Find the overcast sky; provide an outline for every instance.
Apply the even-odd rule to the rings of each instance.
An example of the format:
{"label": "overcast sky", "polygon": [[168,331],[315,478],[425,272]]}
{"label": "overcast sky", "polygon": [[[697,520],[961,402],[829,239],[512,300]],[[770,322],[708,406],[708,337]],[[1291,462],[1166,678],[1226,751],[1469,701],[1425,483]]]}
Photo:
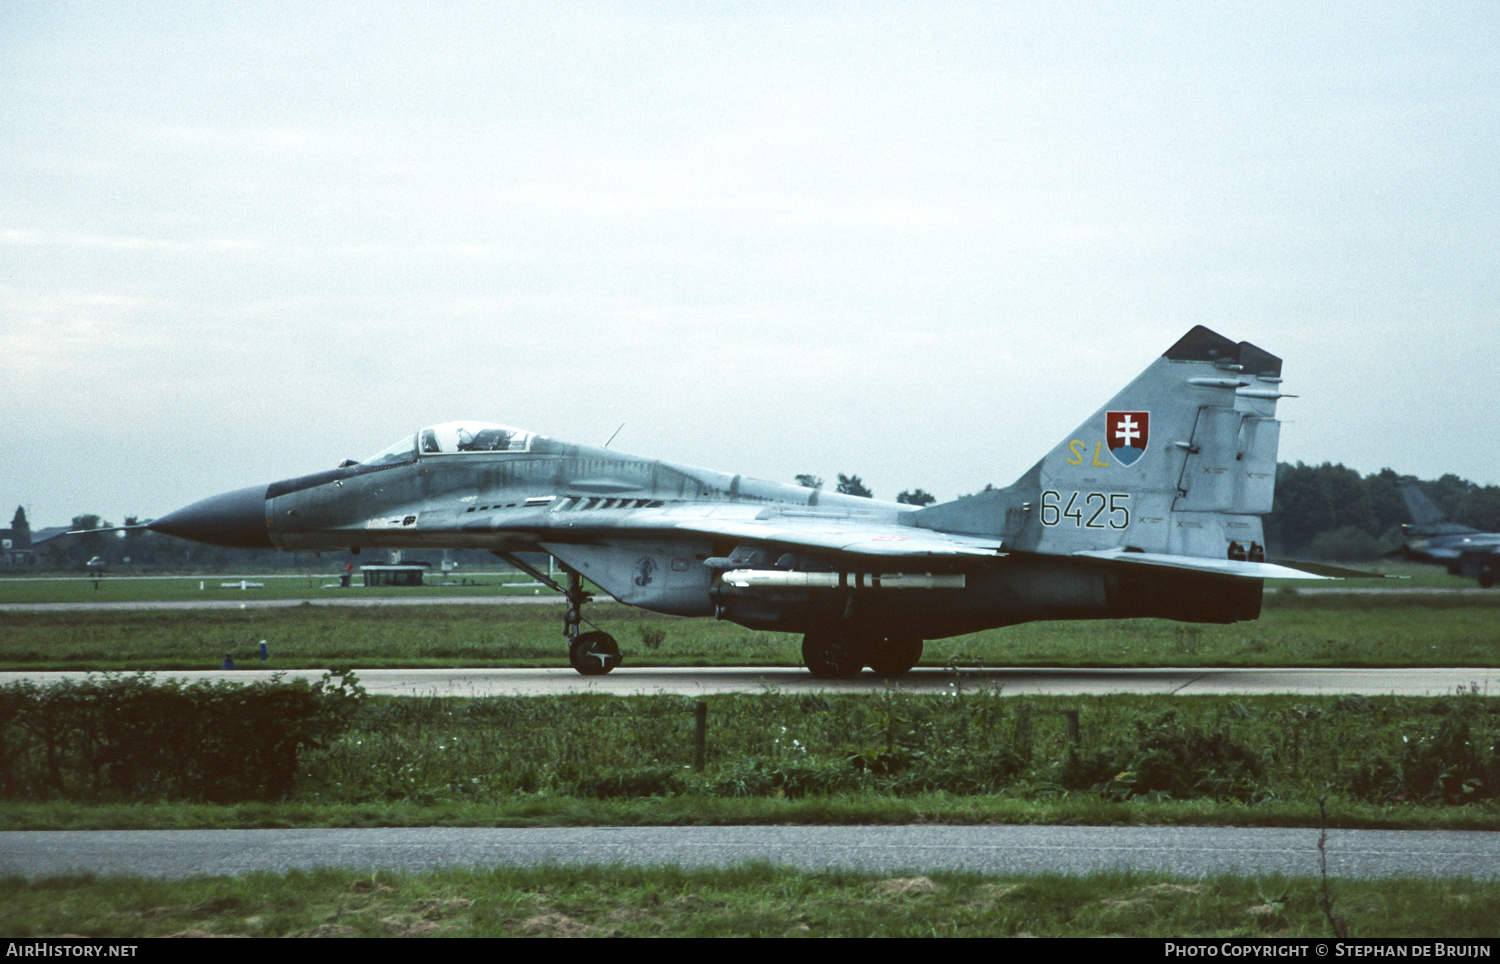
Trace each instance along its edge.
{"label": "overcast sky", "polygon": [[773,479],[858,473],[880,498],[920,486],[944,499],[1013,480],[1195,323],[1284,357],[1281,459],[1499,483],[1500,4],[930,3],[84,3],[0,1],[0,525],[23,503],[35,525],[64,524],[75,514],[156,517],[204,496],[362,459],[425,424],[472,417],[600,445],[624,422],[614,449]]}

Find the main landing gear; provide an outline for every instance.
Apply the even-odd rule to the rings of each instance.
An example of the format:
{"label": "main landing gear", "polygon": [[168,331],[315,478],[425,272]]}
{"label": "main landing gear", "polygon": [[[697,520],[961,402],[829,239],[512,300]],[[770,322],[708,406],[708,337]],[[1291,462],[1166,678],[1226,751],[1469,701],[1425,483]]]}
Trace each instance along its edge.
{"label": "main landing gear", "polygon": [[846,679],[856,677],[867,665],[878,675],[895,678],[904,675],[916,665],[923,653],[923,640],[905,635],[884,636],[859,633],[847,626],[831,626],[817,629],[806,634],[802,646],[803,661],[814,676],[823,679]]}
{"label": "main landing gear", "polygon": [[582,606],[593,597],[583,589],[582,576],[573,569],[564,567],[567,575],[567,586],[560,585],[547,575],[513,554],[496,551],[495,554],[516,568],[526,572],[543,584],[563,594],[567,602],[564,618],[564,634],[568,644],[569,663],[579,674],[589,676],[604,675],[621,664],[622,659],[618,643],[610,634],[596,630],[581,632],[583,620],[581,614]]}

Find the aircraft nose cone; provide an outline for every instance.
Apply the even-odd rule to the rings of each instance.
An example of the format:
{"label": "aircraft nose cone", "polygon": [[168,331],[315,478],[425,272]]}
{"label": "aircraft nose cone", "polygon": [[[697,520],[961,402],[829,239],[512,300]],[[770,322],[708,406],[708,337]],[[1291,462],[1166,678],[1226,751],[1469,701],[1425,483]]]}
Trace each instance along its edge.
{"label": "aircraft nose cone", "polygon": [[198,542],[233,548],[274,548],[267,531],[265,501],[267,486],[257,486],[222,494],[201,500],[153,521],[147,527],[153,531]]}

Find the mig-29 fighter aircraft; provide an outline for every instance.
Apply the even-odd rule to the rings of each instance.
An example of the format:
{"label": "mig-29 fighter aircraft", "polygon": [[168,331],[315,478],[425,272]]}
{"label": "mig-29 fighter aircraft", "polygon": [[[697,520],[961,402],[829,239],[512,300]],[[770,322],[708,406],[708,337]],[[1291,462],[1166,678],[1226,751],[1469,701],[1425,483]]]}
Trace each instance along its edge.
{"label": "mig-29 fighter aircraft", "polygon": [[[207,498],[148,524],[154,531],[216,545],[306,551],[373,549],[486,549],[566,595],[565,633],[571,665],[582,674],[604,674],[621,662],[617,642],[603,631],[582,631],[585,577],[622,603],[665,614],[714,617],[759,630],[804,633],[803,660],[816,677],[851,678],[867,666],[885,675],[903,675],[919,661],[925,640],[1036,620],[1153,617],[1224,624],[1258,617],[1266,577],[1322,578],[1311,571],[1265,561],[1261,516],[1271,511],[1279,431],[1274,413],[1281,391],[1281,359],[1245,342],[1236,343],[1200,326],[1189,332],[1010,487],[920,508],[678,465],[555,440],[522,429],[482,422],[451,422],[420,430],[363,462]],[[518,556],[549,553],[567,576],[562,586]]]}

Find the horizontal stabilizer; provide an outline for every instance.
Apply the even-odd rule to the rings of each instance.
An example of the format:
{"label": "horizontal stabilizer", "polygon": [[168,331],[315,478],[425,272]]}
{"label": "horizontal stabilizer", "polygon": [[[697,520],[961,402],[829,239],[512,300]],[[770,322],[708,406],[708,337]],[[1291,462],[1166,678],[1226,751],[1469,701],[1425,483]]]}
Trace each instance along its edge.
{"label": "horizontal stabilizer", "polygon": [[1133,552],[1121,549],[1079,551],[1074,555],[1133,565],[1154,566],[1218,574],[1243,578],[1265,579],[1269,578],[1302,579],[1384,578],[1379,574],[1311,563],[1295,562],[1281,562],[1273,563],[1192,557],[1155,553]]}
{"label": "horizontal stabilizer", "polygon": [[1401,579],[1410,578],[1405,576],[1397,576],[1393,577],[1382,573],[1359,570],[1317,563],[1300,561],[1279,560],[1277,564],[1282,566],[1300,570],[1306,573],[1314,574],[1323,578],[1340,579],[1351,579],[1355,578],[1374,579],[1396,578]]}

